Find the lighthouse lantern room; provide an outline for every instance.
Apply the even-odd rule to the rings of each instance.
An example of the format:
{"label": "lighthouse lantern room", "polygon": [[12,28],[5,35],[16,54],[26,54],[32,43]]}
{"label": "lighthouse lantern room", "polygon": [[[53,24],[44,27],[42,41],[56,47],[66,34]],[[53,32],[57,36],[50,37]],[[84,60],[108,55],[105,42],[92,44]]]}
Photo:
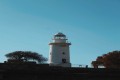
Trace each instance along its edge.
{"label": "lighthouse lantern room", "polygon": [[55,34],[53,38],[51,43],[49,43],[50,47],[49,56],[49,65],[52,66],[58,66],[67,67],[71,67],[70,59],[70,55],[69,46],[72,44],[67,41],[68,39],[65,37],[67,36],[60,32],[56,34]]}

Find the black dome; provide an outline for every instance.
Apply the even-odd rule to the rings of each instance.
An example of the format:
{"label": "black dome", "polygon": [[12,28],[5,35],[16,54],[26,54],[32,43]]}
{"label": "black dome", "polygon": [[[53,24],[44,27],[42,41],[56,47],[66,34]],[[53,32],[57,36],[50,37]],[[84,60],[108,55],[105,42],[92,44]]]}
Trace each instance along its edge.
{"label": "black dome", "polygon": [[56,37],[65,37],[67,36],[62,33],[60,32],[54,35]]}

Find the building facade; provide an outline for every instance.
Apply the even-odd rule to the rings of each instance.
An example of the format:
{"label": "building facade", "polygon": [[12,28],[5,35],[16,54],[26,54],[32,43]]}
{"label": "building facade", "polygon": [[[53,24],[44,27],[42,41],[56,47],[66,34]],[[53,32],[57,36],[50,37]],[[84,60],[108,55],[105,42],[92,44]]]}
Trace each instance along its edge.
{"label": "building facade", "polygon": [[71,44],[70,42],[69,44],[67,37],[66,39],[66,35],[63,35],[65,34],[58,32],[60,33],[55,34],[53,38],[51,43],[49,43],[50,47],[49,54],[49,65],[52,66],[58,66],[67,67],[71,67],[70,58],[70,52],[69,47]]}

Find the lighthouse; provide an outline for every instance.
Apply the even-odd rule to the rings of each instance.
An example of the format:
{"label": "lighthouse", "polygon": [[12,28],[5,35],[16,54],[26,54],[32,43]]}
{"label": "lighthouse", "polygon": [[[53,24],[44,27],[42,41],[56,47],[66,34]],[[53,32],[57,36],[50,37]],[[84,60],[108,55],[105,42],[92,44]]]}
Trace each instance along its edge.
{"label": "lighthouse", "polygon": [[52,66],[58,66],[67,67],[71,67],[70,58],[70,54],[69,47],[71,44],[70,42],[69,44],[67,37],[66,39],[66,35],[60,32],[56,34],[55,34],[52,40],[53,41],[49,43],[50,47],[49,54],[49,65]]}

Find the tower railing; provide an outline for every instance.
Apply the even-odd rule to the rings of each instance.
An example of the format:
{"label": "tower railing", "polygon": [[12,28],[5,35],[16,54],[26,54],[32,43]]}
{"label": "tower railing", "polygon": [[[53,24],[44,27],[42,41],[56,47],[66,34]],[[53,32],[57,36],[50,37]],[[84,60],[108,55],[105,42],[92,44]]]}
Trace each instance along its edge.
{"label": "tower railing", "polygon": [[67,41],[63,42],[59,42],[51,41],[48,43],[70,43],[71,45],[71,42]]}

